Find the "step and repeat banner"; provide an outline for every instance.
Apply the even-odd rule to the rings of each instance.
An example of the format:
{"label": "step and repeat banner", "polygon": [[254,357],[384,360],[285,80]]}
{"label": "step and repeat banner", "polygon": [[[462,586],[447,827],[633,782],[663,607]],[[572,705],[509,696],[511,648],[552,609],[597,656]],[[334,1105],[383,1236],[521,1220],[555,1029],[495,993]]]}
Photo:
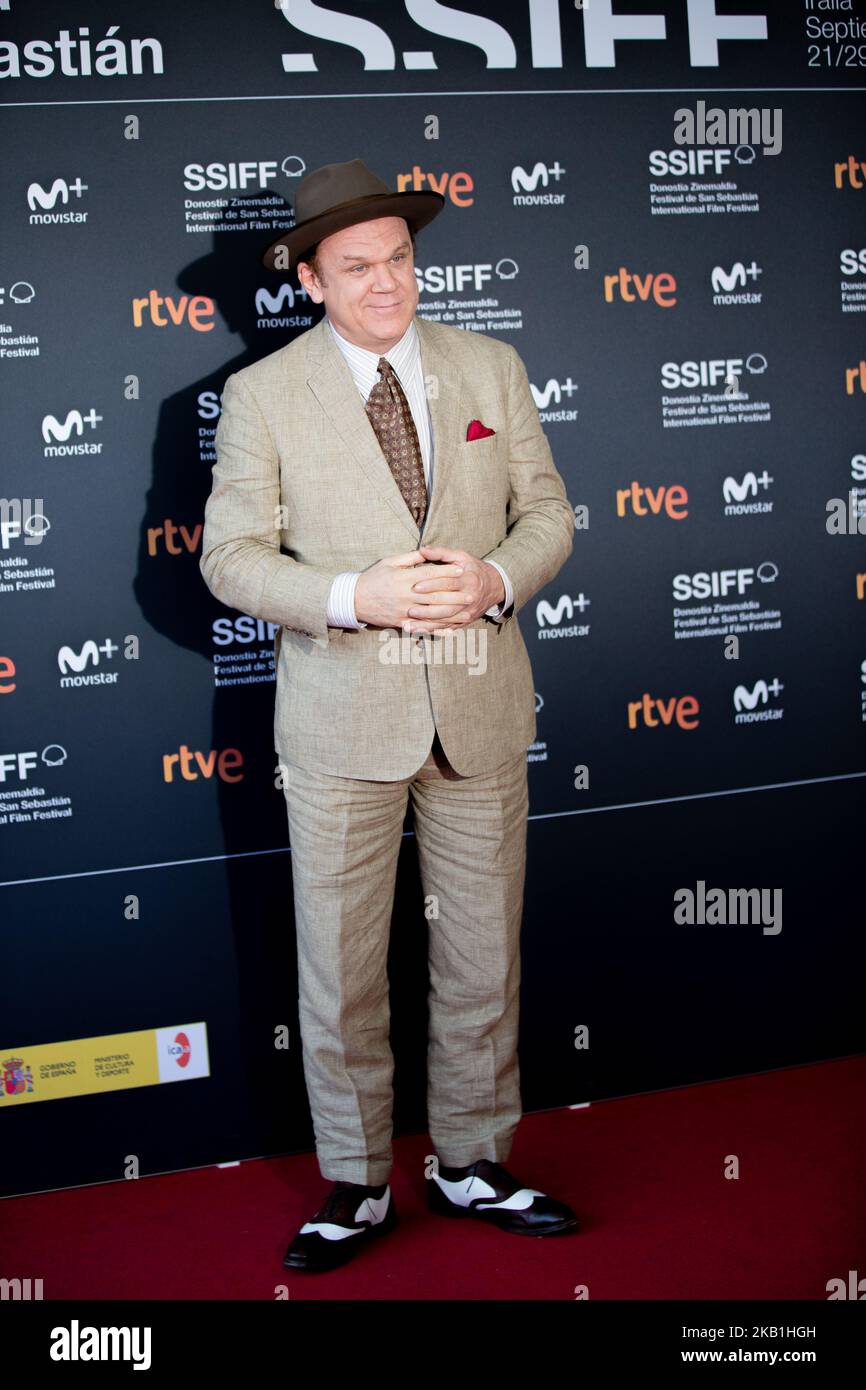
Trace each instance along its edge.
{"label": "step and repeat banner", "polygon": [[[394,188],[441,190],[447,207],[417,238],[421,316],[509,341],[519,351],[576,519],[573,556],[519,616],[535,672],[538,738],[528,753],[531,803],[521,1056],[527,1111],[861,1050],[851,959],[863,927],[858,845],[866,715],[866,7],[861,0],[672,0],[350,3],[39,4],[0,3],[4,147],[0,349],[3,415],[0,533],[1,1191],[15,1193],[311,1147],[297,1023],[290,848],[273,744],[274,626],[216,602],[198,571],[223,381],[319,321],[299,282],[264,271],[261,252],[291,222],[297,179],[320,164],[360,157]],[[408,813],[399,873],[391,957],[399,1126],[424,1129],[425,915]]]}

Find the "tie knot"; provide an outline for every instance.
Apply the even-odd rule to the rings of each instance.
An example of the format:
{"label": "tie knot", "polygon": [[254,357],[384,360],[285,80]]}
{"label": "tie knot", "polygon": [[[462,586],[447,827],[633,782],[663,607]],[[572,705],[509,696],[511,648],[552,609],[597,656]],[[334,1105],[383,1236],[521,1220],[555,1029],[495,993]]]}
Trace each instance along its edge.
{"label": "tie knot", "polygon": [[383,377],[394,374],[392,366],[386,357],[383,356],[379,358],[377,366],[377,372],[381,373]]}

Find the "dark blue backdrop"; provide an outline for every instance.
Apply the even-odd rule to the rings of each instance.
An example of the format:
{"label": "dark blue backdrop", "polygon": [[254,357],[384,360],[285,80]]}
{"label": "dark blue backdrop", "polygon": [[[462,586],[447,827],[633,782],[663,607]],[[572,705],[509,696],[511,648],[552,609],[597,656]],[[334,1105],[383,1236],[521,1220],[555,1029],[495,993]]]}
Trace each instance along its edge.
{"label": "dark blue backdrop", "polygon": [[[5,84],[0,368],[5,408],[0,583],[0,907],[4,934],[0,1029],[3,1193],[121,1178],[131,1153],[146,1173],[312,1147],[297,1024],[290,851],[272,741],[273,633],[214,602],[197,568],[220,392],[227,374],[285,344],[320,312],[260,265],[261,250],[288,224],[297,174],[325,162],[361,157],[387,182],[444,187],[449,206],[417,241],[422,313],[507,338],[522,354],[578,523],[572,560],[520,615],[537,679],[539,739],[531,758],[521,1049],[525,1110],[593,1100],[862,1051],[862,789],[866,693],[864,536],[827,532],[827,501],[866,496],[866,156],[863,90],[866,36],[814,32],[815,14],[793,3],[629,3],[631,14],[660,16],[658,37],[617,36],[606,67],[607,21],[564,4],[481,4],[449,14],[431,1],[293,8],[292,22],[268,3],[150,4],[122,17],[103,4],[18,6],[0,14]],[[42,1045],[205,1022],[209,1076],[22,1105],[13,1087],[16,1066]],[[409,816],[401,855],[390,958],[398,1130],[425,1128],[426,925]],[[770,156],[755,141],[715,145],[696,172],[676,172],[675,112],[699,102],[780,112],[783,148]],[[677,923],[674,893],[697,886],[782,889],[782,929]],[[713,64],[714,14],[766,16],[766,36],[722,38]],[[170,758],[186,747],[197,775],[184,778]],[[740,655],[726,655],[724,633],[734,630]]]}

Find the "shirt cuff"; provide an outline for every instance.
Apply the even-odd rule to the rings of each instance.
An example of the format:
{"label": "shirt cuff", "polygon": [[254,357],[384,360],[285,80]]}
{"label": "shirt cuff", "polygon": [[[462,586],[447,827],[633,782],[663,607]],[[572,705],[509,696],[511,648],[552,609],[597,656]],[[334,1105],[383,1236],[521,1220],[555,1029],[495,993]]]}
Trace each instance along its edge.
{"label": "shirt cuff", "polygon": [[356,587],[361,572],[342,572],[336,576],[332,583],[327,606],[327,622],[329,626],[359,630],[367,627],[366,623],[360,622],[356,617],[354,600]]}
{"label": "shirt cuff", "polygon": [[502,576],[505,588],[505,597],[500,603],[487,610],[485,616],[498,617],[513,603],[513,592],[512,587],[507,575],[500,565],[493,561],[488,561]]}

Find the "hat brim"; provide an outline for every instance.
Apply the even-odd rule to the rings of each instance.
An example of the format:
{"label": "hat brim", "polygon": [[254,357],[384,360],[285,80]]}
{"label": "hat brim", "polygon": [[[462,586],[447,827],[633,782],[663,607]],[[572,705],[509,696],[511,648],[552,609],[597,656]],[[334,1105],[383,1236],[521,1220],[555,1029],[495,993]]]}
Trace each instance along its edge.
{"label": "hat brim", "polygon": [[[359,199],[351,199],[328,210],[324,213],[296,224],[268,247],[261,260],[268,270],[282,272],[295,269],[303,254],[319,241],[337,231],[360,222],[390,216],[403,217],[412,230],[416,231],[429,223],[444,208],[445,200],[444,195],[431,191],[421,191],[369,195]],[[285,248],[289,257],[289,266],[276,267],[274,262],[278,248]]]}

